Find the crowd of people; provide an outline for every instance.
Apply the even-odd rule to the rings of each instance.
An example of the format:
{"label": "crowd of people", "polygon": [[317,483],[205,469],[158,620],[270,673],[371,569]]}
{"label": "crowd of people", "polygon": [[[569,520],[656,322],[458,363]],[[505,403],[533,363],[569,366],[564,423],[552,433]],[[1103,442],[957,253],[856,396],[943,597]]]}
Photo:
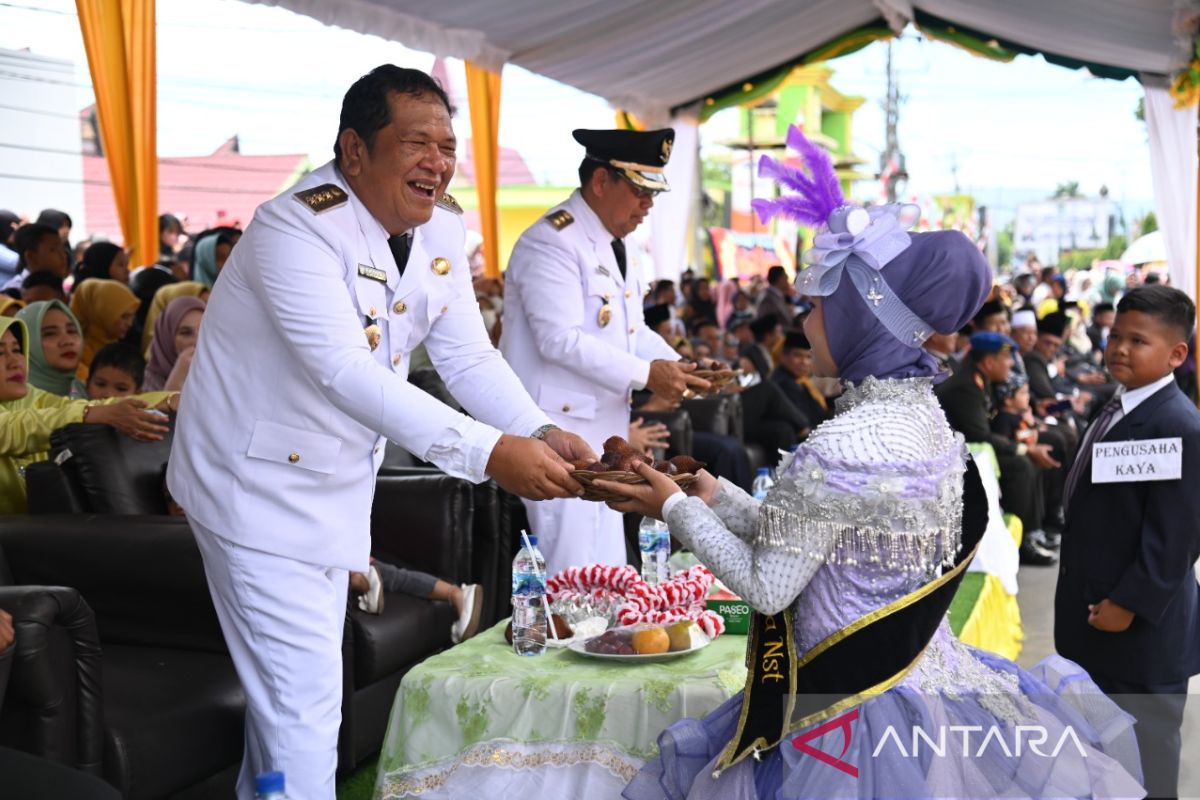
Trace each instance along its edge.
{"label": "crowd of people", "polygon": [[[455,642],[475,633],[481,590],[370,561],[370,505],[384,447],[399,446],[455,477],[493,481],[523,500],[550,574],[570,565],[624,563],[621,511],[657,517],[756,612],[754,624],[787,637],[792,704],[807,662],[819,658],[880,725],[921,710],[955,720],[1044,721],[1057,731],[1076,717],[1072,692],[1099,692],[1081,667],[1063,662],[1026,672],[1003,658],[964,647],[945,622],[951,595],[986,525],[982,483],[962,443],[991,448],[999,465],[1002,508],[1022,521],[1022,563],[1048,566],[1080,544],[1067,506],[1091,495],[1089,418],[1110,421],[1174,382],[1195,388],[1195,363],[1186,344],[1195,309],[1181,293],[1086,284],[1044,268],[997,281],[977,247],[957,231],[915,233],[899,205],[868,212],[843,198],[827,158],[795,129],[788,137],[824,190],[793,217],[818,231],[816,246],[853,240],[845,261],[816,262],[795,280],[779,265],[763,276],[714,282],[693,272],[648,284],[626,242],[664,190],[674,131],[574,131],[585,151],[577,189],[521,235],[503,279],[484,276],[448,187],[456,153],[449,97],[428,75],[385,64],[357,82],[346,95],[333,160],[257,210],[253,225],[185,235],[181,220],[163,215],[157,260],[147,265],[105,240],[72,247],[70,216],[50,209],[30,223],[0,211],[0,513],[25,511],[24,465],[45,458],[52,430],[76,422],[103,423],[139,440],[161,439],[169,430],[162,414],[179,414],[166,480],[198,543],[218,618],[247,697],[247,737],[239,791],[249,798],[254,772],[283,768],[297,797],[331,797],[341,692],[341,640],[348,592],[365,612],[379,613],[385,588],[452,603]],[[682,720],[662,733],[659,752],[626,788],[626,797],[833,796],[846,790],[776,746],[794,727],[747,691],[701,720]],[[1060,588],[1061,642],[1104,688],[1178,696],[1178,679],[1200,669],[1200,648],[1149,629],[1140,617],[1177,625],[1196,592],[1171,607],[1187,578],[1150,566],[1146,581],[1105,587],[1102,598]],[[878,792],[1078,796],[1141,791],[1129,719],[1093,695],[1091,710],[1116,721],[1079,744],[1108,769],[1069,759],[1033,778],[989,762],[978,769],[873,762],[866,776]],[[620,433],[648,454],[672,446],[666,427],[654,418],[715,389],[698,369],[736,369],[723,393],[741,405],[742,432],[695,430],[691,454],[709,465],[686,496],[670,478],[636,465],[642,484],[600,484],[624,500],[587,503],[570,468],[595,462],[599,443]],[[1105,673],[1108,651],[1088,639],[1090,629],[1122,633],[1179,661],[1174,671]],[[1137,716],[1139,742],[1168,745],[1142,762],[1178,772],[1180,703]],[[1168,393],[1155,395],[1188,440],[1187,470],[1200,443],[1196,408]],[[750,447],[779,470],[779,483],[764,497],[751,497]],[[1133,539],[1161,514],[1130,501],[1125,528]],[[864,629],[879,638],[875,664],[842,643]],[[1185,524],[1171,552],[1195,563],[1194,531]],[[1106,351],[1144,346],[1148,352],[1115,361]],[[977,693],[1006,696],[1013,706],[1000,712]],[[757,209],[765,218],[787,209],[785,197]]]}
{"label": "crowd of people", "polygon": [[125,435],[144,440],[160,440],[168,430],[160,414],[174,411],[188,374],[211,285],[241,232],[225,228],[185,237],[180,220],[168,214],[160,218],[160,250],[154,263],[130,270],[129,255],[121,246],[102,240],[70,243],[72,220],[68,214],[48,208],[30,223],[9,212],[0,210],[0,323],[4,329],[0,344],[5,359],[3,449],[0,506],[6,513],[24,512],[27,502],[21,466],[47,458],[50,434],[57,428],[74,422],[107,423]]}

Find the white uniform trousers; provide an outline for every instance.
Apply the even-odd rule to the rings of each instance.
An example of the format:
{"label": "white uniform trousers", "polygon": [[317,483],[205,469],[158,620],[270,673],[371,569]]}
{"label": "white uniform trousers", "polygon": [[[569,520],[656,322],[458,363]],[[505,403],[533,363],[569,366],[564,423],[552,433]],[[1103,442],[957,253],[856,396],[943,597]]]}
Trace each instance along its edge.
{"label": "white uniform trousers", "polygon": [[539,501],[523,500],[530,523],[530,532],[538,537],[538,548],[546,560],[547,578],[567,567],[594,564],[625,565],[627,561],[622,514],[609,508],[605,504],[573,498]]}
{"label": "white uniform trousers", "polygon": [[326,568],[246,548],[223,538],[189,518],[203,561],[216,612],[247,699],[244,757],[238,780],[238,800],[253,800],[255,774],[275,770],[284,772],[288,800],[335,800],[336,745],[341,721],[342,679],[341,645],[347,598],[348,573],[345,569]]}

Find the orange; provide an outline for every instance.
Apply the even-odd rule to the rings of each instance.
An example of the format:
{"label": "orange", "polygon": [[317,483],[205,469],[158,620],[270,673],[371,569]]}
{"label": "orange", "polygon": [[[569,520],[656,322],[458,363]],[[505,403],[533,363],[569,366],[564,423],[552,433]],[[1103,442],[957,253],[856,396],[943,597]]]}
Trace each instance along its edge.
{"label": "orange", "polygon": [[658,654],[667,652],[670,646],[670,639],[666,631],[661,627],[653,627],[634,632],[631,644],[637,654]]}

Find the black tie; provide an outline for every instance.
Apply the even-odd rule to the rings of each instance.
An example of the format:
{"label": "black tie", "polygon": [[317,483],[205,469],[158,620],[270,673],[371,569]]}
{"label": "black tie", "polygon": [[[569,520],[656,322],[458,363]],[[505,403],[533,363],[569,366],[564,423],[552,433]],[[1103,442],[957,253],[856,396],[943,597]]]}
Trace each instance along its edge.
{"label": "black tie", "polygon": [[612,247],[622,278],[626,276],[626,250],[622,239],[614,238],[612,241]]}
{"label": "black tie", "polygon": [[392,236],[388,239],[388,244],[397,266],[400,276],[404,274],[411,248],[412,238],[411,233],[405,233]]}

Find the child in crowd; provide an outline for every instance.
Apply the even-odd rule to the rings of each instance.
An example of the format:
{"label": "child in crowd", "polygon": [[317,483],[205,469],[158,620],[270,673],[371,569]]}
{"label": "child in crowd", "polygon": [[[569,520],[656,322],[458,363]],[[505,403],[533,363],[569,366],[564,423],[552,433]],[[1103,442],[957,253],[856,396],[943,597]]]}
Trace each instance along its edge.
{"label": "child in crowd", "polygon": [[167,431],[160,415],[145,408],[156,404],[159,411],[175,411],[179,395],[163,392],[127,399],[92,402],[54,395],[28,385],[29,363],[25,351],[30,338],[23,320],[0,316],[0,460],[0,514],[24,514],[27,508],[23,469],[27,464],[47,459],[51,432],[65,425],[82,422],[107,424],[132,438],[145,441],[160,440]]}
{"label": "child in crowd", "polygon": [[67,252],[64,248],[63,241],[56,228],[38,223],[32,223],[19,227],[14,235],[14,244],[19,257],[20,270],[3,288],[20,288],[29,275],[46,271],[61,280],[66,279],[69,269]]}
{"label": "child in crowd", "polygon": [[1095,682],[1137,720],[1136,731],[1148,794],[1155,797],[1176,796],[1181,745],[1180,731],[1189,677],[1200,672],[1200,591],[1195,572],[1200,540],[1200,412],[1175,384],[1173,370],[1185,360],[1195,318],[1195,306],[1183,292],[1159,284],[1132,289],[1120,302],[1105,350],[1106,367],[1122,389],[1098,412],[1084,436],[1076,462],[1067,479],[1066,528],[1062,536],[1061,567],[1055,600],[1055,641],[1058,652],[1085,667]]}
{"label": "child in crowd", "polygon": [[482,604],[482,586],[478,584],[466,584],[455,586],[426,573],[407,569],[373,559],[368,573],[351,572],[349,584],[351,593],[357,595],[357,604],[362,611],[372,614],[381,614],[384,604],[384,591],[402,593],[433,600],[450,602],[458,616],[451,629],[452,642],[458,643],[474,636],[478,629]]}
{"label": "child in crowd", "polygon": [[1031,408],[1028,380],[1024,375],[1012,373],[1007,381],[993,384],[993,393],[1000,408],[989,424],[992,432],[1013,440],[1028,447],[1037,443],[1038,432]]}
{"label": "child in crowd", "polygon": [[140,393],[144,376],[145,362],[134,347],[120,342],[103,346],[97,353],[92,362],[88,381],[86,385],[87,397],[92,400],[119,397],[125,397]]}
{"label": "child in crowd", "polygon": [[63,279],[56,274],[51,272],[33,272],[23,280],[20,291],[23,301],[28,304],[41,301],[58,300],[65,303],[67,298],[63,288]]}

